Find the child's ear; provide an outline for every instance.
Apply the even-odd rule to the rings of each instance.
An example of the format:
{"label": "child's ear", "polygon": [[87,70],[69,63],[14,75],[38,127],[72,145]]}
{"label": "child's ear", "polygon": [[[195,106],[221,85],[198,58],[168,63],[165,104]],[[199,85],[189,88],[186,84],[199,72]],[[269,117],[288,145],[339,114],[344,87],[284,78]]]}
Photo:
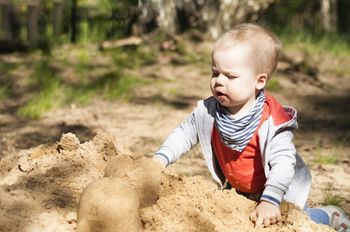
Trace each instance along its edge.
{"label": "child's ear", "polygon": [[267,82],[267,74],[265,73],[261,73],[257,75],[257,80],[256,89],[259,90],[263,89],[265,86]]}

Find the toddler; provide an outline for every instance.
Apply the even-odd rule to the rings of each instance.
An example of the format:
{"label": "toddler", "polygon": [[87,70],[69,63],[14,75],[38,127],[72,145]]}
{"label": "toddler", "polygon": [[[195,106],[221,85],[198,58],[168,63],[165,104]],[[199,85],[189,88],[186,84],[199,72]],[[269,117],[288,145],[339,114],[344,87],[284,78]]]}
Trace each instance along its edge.
{"label": "toddler", "polygon": [[311,184],[311,176],[309,170],[297,152],[293,143],[293,132],[297,127],[297,113],[294,108],[282,105],[273,97],[264,91],[264,87],[276,68],[281,47],[280,42],[274,34],[258,25],[250,24],[242,24],[227,32],[217,41],[212,52],[212,73],[210,84],[212,96],[205,100],[199,101],[197,106],[193,111],[169,136],[154,155],[153,159],[165,167],[175,161],[199,142],[209,170],[213,178],[222,188],[234,188],[238,193],[258,202],[255,210],[251,213],[250,218],[257,226],[263,225],[267,226],[277,222],[281,216],[279,205],[283,199],[303,208],[314,221],[332,226],[339,231],[349,231],[349,220],[341,209],[334,206],[329,206],[321,208],[307,208],[306,204]]}

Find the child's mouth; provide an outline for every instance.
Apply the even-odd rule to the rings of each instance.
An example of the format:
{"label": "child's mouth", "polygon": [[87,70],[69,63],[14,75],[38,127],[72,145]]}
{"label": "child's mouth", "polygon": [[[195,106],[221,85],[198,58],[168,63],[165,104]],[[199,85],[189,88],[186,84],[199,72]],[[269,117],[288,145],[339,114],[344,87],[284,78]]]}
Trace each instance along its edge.
{"label": "child's mouth", "polygon": [[221,92],[217,92],[217,96],[224,96],[226,95]]}

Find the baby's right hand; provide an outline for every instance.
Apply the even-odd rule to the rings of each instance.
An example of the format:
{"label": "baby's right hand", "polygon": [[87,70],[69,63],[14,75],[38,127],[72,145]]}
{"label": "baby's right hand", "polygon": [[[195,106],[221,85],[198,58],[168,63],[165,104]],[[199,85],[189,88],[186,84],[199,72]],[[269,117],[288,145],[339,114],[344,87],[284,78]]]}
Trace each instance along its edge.
{"label": "baby's right hand", "polygon": [[160,158],[156,157],[153,157],[152,160],[158,164],[163,170],[166,166],[166,164],[164,160]]}

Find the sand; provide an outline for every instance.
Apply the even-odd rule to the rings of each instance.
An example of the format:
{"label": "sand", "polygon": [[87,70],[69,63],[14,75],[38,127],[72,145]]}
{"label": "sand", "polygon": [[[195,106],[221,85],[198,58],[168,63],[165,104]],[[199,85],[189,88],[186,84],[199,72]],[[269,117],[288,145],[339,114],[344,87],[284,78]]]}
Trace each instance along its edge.
{"label": "sand", "polygon": [[[98,133],[93,140],[81,143],[73,133],[62,134],[60,141],[53,144],[41,145],[28,150],[24,150],[15,156],[7,157],[0,161],[0,231],[75,231],[77,220],[77,210],[80,197],[84,189],[91,182],[103,178],[105,168],[112,159],[121,155],[132,155],[130,151],[122,147],[115,138],[103,133]],[[282,220],[276,225],[266,228],[255,228],[248,218],[256,203],[238,195],[233,191],[222,191],[209,179],[199,176],[187,177],[176,175],[166,170],[162,175],[160,191],[156,197],[156,203],[142,208],[140,212],[143,231],[262,231],[333,231],[328,226],[317,225],[311,221],[297,208],[289,204],[282,204]],[[144,181],[140,178],[140,182]]]}

